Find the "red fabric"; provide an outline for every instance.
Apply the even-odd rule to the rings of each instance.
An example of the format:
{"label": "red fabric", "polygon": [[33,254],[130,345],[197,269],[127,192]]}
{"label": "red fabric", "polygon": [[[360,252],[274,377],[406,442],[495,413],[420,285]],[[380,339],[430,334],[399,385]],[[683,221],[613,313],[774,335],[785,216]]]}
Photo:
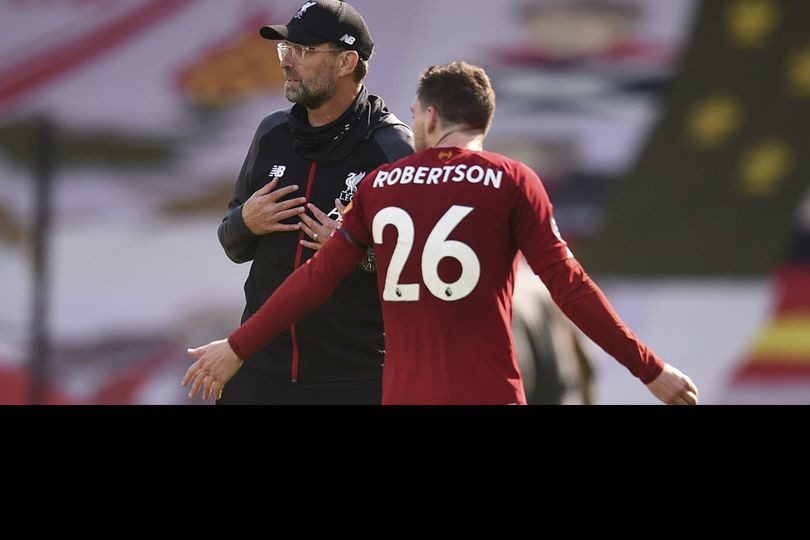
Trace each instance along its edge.
{"label": "red fabric", "polygon": [[654,379],[663,371],[664,362],[657,356],[625,325],[596,284],[592,281],[578,262],[572,258],[541,270],[538,274],[549,290],[555,302],[568,317],[573,322],[592,340],[626,367],[646,385]]}

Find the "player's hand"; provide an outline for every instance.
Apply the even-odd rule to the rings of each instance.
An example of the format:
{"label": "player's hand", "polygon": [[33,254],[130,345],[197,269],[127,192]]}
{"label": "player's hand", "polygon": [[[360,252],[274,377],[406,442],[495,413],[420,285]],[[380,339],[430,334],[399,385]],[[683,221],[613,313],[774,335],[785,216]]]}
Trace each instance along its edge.
{"label": "player's hand", "polygon": [[300,215],[301,222],[300,223],[301,228],[311,240],[301,240],[301,244],[306,247],[318,251],[337,227],[342,218],[345,208],[339,199],[335,199],[336,208],[340,216],[338,220],[333,220],[326,214],[312,204],[307,204],[307,208],[313,213],[314,219],[305,214]]}
{"label": "player's hand", "polygon": [[186,386],[190,381],[192,384],[188,398],[193,399],[199,390],[202,389],[202,399],[206,400],[211,396],[221,397],[223,387],[238,370],[244,362],[235,354],[226,339],[212,342],[196,349],[188,349],[188,353],[197,359],[188,369],[181,382],[181,386]]}
{"label": "player's hand", "polygon": [[646,386],[659,400],[667,404],[676,405],[694,405],[698,404],[698,389],[691,379],[673,366],[665,364],[664,369],[660,375]]}
{"label": "player's hand", "polygon": [[307,202],[304,197],[286,200],[280,200],[298,189],[298,185],[292,185],[273,191],[278,184],[278,178],[274,177],[270,182],[255,192],[242,206],[242,217],[249,230],[257,235],[262,235],[275,232],[299,230],[299,224],[284,224],[280,222],[288,218],[298,216],[306,211],[302,205]]}

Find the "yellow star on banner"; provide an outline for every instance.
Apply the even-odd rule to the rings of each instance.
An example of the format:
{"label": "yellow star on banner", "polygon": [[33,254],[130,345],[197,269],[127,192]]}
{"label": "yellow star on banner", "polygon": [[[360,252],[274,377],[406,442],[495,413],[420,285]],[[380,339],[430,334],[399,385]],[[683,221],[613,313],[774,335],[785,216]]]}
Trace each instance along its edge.
{"label": "yellow star on banner", "polygon": [[748,195],[755,196],[768,196],[775,192],[781,180],[791,173],[795,165],[795,153],[786,141],[775,139],[767,139],[753,146],[743,153],[740,162],[740,168],[743,192]]}
{"label": "yellow star on banner", "polygon": [[731,37],[735,45],[741,48],[753,48],[761,46],[765,40],[773,33],[781,17],[781,10],[774,0],[736,0],[728,5],[726,15],[727,26]]}
{"label": "yellow star on banner", "polygon": [[729,94],[719,94],[704,99],[694,104],[687,114],[687,122],[688,130],[694,142],[702,148],[715,147],[723,143],[742,125],[744,114],[741,104],[737,98]]}
{"label": "yellow star on banner", "polygon": [[791,92],[794,96],[801,98],[806,98],[810,97],[810,42],[788,56],[787,63],[788,84]]}

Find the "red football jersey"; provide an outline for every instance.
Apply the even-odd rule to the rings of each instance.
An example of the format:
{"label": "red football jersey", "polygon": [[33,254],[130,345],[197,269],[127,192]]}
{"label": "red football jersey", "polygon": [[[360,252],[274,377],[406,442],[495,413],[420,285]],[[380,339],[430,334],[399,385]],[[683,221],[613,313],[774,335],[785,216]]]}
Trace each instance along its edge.
{"label": "red football jersey", "polygon": [[572,256],[564,241],[560,238],[552,217],[552,207],[540,179],[527,165],[495,153],[454,148],[432,148],[382,167],[362,181],[341,227],[358,244],[374,248],[386,335],[386,356],[383,377],[383,403],[522,404],[526,401],[511,334],[512,298],[518,250],[522,251],[535,273]]}

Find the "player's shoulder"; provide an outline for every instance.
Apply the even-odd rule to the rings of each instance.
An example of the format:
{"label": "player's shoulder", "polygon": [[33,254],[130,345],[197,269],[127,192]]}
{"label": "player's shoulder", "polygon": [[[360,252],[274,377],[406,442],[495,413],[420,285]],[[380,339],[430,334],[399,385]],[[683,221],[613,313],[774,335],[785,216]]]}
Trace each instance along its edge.
{"label": "player's shoulder", "polygon": [[257,129],[257,135],[261,136],[268,133],[277,127],[286,124],[288,120],[290,109],[277,110],[263,118]]}
{"label": "player's shoulder", "polygon": [[397,120],[393,115],[389,115],[394,119],[374,127],[372,131],[372,137],[385,155],[386,159],[389,163],[410,155],[414,154],[414,143],[413,134],[410,128],[405,124]]}
{"label": "player's shoulder", "polygon": [[503,171],[503,179],[506,186],[513,186],[518,187],[526,184],[527,181],[536,181],[538,177],[530,167],[523,162],[500,153],[484,150],[472,151],[463,158],[482,167],[496,170]]}
{"label": "player's shoulder", "polygon": [[475,153],[482,160],[492,166],[498,167],[507,170],[524,173],[527,169],[531,170],[525,163],[500,153],[483,150]]}

